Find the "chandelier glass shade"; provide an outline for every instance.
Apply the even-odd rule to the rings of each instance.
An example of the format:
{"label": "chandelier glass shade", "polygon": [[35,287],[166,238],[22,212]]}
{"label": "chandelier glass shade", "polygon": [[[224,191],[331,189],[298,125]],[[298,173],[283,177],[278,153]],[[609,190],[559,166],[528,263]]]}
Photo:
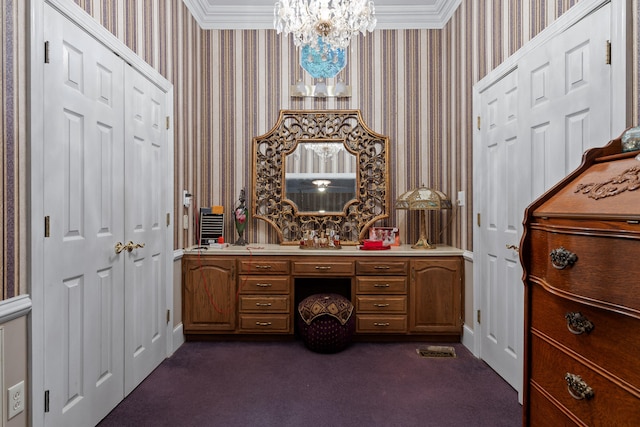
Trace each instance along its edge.
{"label": "chandelier glass shade", "polygon": [[376,24],[375,11],[373,1],[369,0],[280,0],[275,3],[274,16],[274,26],[278,33],[292,34],[295,46],[300,47],[309,45],[316,50],[321,42],[325,47],[337,49],[347,47],[352,36],[360,33],[372,32]]}

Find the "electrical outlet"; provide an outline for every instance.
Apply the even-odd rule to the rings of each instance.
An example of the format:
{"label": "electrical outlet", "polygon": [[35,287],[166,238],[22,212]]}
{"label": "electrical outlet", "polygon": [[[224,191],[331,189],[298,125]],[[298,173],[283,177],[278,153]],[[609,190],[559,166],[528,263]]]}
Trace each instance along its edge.
{"label": "electrical outlet", "polygon": [[19,414],[25,409],[25,404],[24,381],[21,381],[8,389],[8,420]]}

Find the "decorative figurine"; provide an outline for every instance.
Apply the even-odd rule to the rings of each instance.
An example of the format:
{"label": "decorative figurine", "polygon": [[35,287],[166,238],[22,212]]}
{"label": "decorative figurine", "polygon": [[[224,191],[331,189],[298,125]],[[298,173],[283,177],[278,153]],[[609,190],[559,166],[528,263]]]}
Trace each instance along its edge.
{"label": "decorative figurine", "polygon": [[234,221],[236,230],[238,234],[238,238],[234,244],[236,246],[244,246],[248,243],[244,238],[244,233],[246,226],[247,221],[248,211],[245,205],[245,189],[243,188],[240,193],[238,206],[234,209]]}

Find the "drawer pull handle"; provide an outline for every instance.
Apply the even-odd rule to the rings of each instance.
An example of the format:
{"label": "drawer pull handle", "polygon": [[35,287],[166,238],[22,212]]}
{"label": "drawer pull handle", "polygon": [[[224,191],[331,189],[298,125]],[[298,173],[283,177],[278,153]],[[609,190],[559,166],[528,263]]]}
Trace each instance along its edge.
{"label": "drawer pull handle", "polygon": [[255,306],[260,307],[269,307],[273,305],[270,303],[261,303],[259,302],[255,304],[257,305]]}
{"label": "drawer pull handle", "polygon": [[256,286],[266,288],[266,287],[270,287],[273,285],[270,283],[256,283]]}
{"label": "drawer pull handle", "polygon": [[589,334],[594,328],[594,324],[590,321],[579,312],[568,312],[565,316],[567,323],[567,327],[570,332],[576,335],[584,334]]}
{"label": "drawer pull handle", "polygon": [[273,267],[270,265],[256,265],[255,268],[258,269],[270,269]]}
{"label": "drawer pull handle", "polygon": [[379,270],[388,270],[391,268],[388,266],[375,266],[374,269]]}
{"label": "drawer pull handle", "polygon": [[373,285],[375,286],[373,287],[380,288],[388,288],[391,286],[387,283],[383,284],[377,283]]}
{"label": "drawer pull handle", "polygon": [[569,373],[565,373],[565,379],[567,383],[569,393],[574,399],[579,400],[590,399],[594,396],[594,392],[592,388],[587,385],[580,376]]}
{"label": "drawer pull handle", "polygon": [[331,268],[331,266],[316,266],[315,268],[316,270],[320,270],[324,271],[332,269]]}
{"label": "drawer pull handle", "polygon": [[384,308],[389,306],[391,304],[385,303],[374,303],[374,306],[380,308]]}
{"label": "drawer pull handle", "polygon": [[390,323],[388,322],[374,322],[374,326],[379,327],[386,327],[390,326]]}
{"label": "drawer pull handle", "polygon": [[551,251],[550,256],[552,264],[554,268],[562,270],[568,266],[572,266],[578,259],[577,255],[567,250],[563,247],[560,247]]}
{"label": "drawer pull handle", "polygon": [[270,322],[256,322],[256,326],[270,326],[273,324]]}

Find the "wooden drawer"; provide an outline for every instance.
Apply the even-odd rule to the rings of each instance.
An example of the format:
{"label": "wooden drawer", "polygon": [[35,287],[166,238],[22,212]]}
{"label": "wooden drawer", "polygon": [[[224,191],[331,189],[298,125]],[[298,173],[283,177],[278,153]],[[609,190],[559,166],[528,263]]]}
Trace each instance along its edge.
{"label": "wooden drawer", "polygon": [[363,314],[357,314],[356,319],[356,333],[407,333],[407,315],[385,315]]}
{"label": "wooden drawer", "polygon": [[539,426],[568,427],[576,427],[576,422],[571,419],[565,408],[556,406],[553,399],[545,394],[536,387],[531,387],[529,397],[530,408],[528,412],[528,422],[523,423],[526,426],[530,426],[534,427]]}
{"label": "wooden drawer", "polygon": [[356,274],[361,275],[406,275],[408,270],[408,261],[384,260],[380,260],[356,260]]}
{"label": "wooden drawer", "polygon": [[390,277],[382,276],[378,277],[370,276],[364,277],[356,277],[356,285],[357,293],[362,294],[394,294],[392,293],[406,294],[407,290],[407,277]]}
{"label": "wooden drawer", "polygon": [[290,293],[290,276],[241,276],[239,280],[240,294],[254,294],[258,293],[263,294],[286,294]]}
{"label": "wooden drawer", "polygon": [[[531,321],[531,327],[572,350],[596,364],[605,367],[609,372],[630,383],[640,389],[640,372],[637,368],[637,362],[640,351],[640,320],[624,315],[592,307],[559,297],[547,292],[540,285],[531,285],[532,298]],[[594,326],[590,333],[575,334],[570,331],[565,317],[566,313],[579,313]]]}
{"label": "wooden drawer", "polygon": [[377,313],[386,312],[391,313],[406,314],[407,308],[407,296],[356,296],[356,311],[359,313]]}
{"label": "wooden drawer", "polygon": [[[531,236],[533,244],[531,254],[531,275],[564,292],[591,299],[630,308],[640,312],[640,292],[629,292],[630,284],[634,279],[629,273],[629,268],[637,263],[637,257],[640,252],[640,240],[609,237],[572,234],[558,232],[552,233],[544,230],[534,229]],[[563,269],[556,268],[552,265],[550,252],[561,247],[577,256],[577,260],[574,264]]]}
{"label": "wooden drawer", "polygon": [[289,297],[284,295],[280,296],[263,296],[241,295],[239,299],[239,310],[242,312],[256,312],[267,313],[272,312],[289,313],[290,301]]}
{"label": "wooden drawer", "polygon": [[264,333],[288,333],[291,331],[290,324],[290,318],[289,314],[240,314],[240,328],[241,332]]}
{"label": "wooden drawer", "polygon": [[[534,334],[531,338],[531,353],[537,356],[531,358],[531,386],[538,387],[588,426],[620,426],[633,425],[632,421],[640,420],[640,391],[635,390],[635,395],[629,391],[618,386],[609,379]],[[579,400],[573,397],[569,392],[565,376],[568,373],[580,376],[586,385],[592,388],[594,394],[592,398]]]}
{"label": "wooden drawer", "polygon": [[322,259],[324,260],[310,261],[295,261],[293,264],[293,273],[297,274],[329,275],[333,276],[338,275],[353,275],[353,263],[354,262],[334,259]]}
{"label": "wooden drawer", "polygon": [[290,271],[290,266],[288,260],[266,258],[256,258],[252,259],[243,259],[239,260],[239,270],[240,274],[288,274]]}

